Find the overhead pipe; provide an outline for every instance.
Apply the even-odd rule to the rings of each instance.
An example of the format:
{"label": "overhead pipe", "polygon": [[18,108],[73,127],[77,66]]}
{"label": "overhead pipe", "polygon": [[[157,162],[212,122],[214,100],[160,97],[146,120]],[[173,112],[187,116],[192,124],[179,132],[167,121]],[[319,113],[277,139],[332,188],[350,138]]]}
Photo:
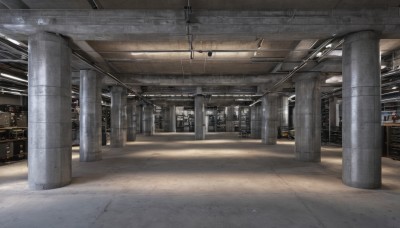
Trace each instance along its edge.
{"label": "overhead pipe", "polygon": [[[72,54],[76,57],[82,61],[95,69],[101,73],[109,77],[113,80],[117,82],[117,83],[133,93],[145,102],[149,104],[155,105],[154,104],[146,99],[142,96],[136,91],[124,83],[115,76],[109,72],[106,71],[94,63],[91,62],[81,55],[75,51],[72,50]],[[21,43],[16,48],[14,45],[10,45],[5,36],[0,36],[0,43],[2,44],[12,51],[16,51],[17,52],[23,56],[28,57],[28,53],[27,48],[28,48],[25,44]]]}
{"label": "overhead pipe", "polygon": [[82,61],[95,69],[101,73],[107,76],[116,82],[120,85],[133,93],[138,97],[148,104],[154,105],[154,104],[146,99],[140,94],[132,88],[126,84],[124,83],[115,76],[109,72],[106,71],[99,66],[98,66],[94,63],[91,62],[81,55],[75,51],[72,51],[73,55]]}
{"label": "overhead pipe", "polygon": [[[267,94],[272,92],[277,89],[277,88],[288,80],[296,73],[306,65],[311,59],[315,58],[322,49],[326,48],[326,46],[330,43],[336,39],[334,38],[330,38],[323,42],[318,48],[314,50],[314,52],[300,63],[300,65],[296,66],[290,73],[280,80],[274,84],[274,85],[261,95],[261,97],[265,96]],[[258,99],[250,105],[253,105],[261,101],[261,98]],[[330,49],[336,48],[336,45],[335,47],[331,47]]]}
{"label": "overhead pipe", "polygon": [[[400,75],[400,70],[393,70],[395,71],[390,71],[381,75],[381,78],[384,78],[398,75],[399,73]],[[336,93],[337,92],[341,92],[342,88],[343,87],[340,87],[335,89],[331,92],[329,92],[322,96],[321,98],[325,98],[330,96]],[[396,81],[386,83],[381,85],[381,87],[391,86],[389,85],[399,82],[400,80],[396,80]]]}

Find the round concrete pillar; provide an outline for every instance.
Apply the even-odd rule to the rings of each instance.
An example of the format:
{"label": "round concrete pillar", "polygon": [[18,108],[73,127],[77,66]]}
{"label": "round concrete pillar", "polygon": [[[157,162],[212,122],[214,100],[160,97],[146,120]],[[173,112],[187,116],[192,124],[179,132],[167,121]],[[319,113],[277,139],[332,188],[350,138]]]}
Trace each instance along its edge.
{"label": "round concrete pillar", "polygon": [[370,189],[381,187],[381,91],[380,64],[379,37],[377,33],[370,31],[364,31],[348,35],[345,39],[343,47],[343,129],[343,168],[342,177],[344,184],[353,187]]}
{"label": "round concrete pillar", "polygon": [[101,91],[102,81],[103,77],[94,70],[81,70],[80,73],[80,161],[87,162],[101,160],[101,134],[102,120],[101,97]]}
{"label": "round concrete pillar", "polygon": [[136,137],[137,125],[136,120],[137,122],[136,109],[137,102],[133,99],[129,99],[127,103],[127,141],[136,141]]}
{"label": "round concrete pillar", "polygon": [[144,135],[146,136],[150,136],[154,135],[155,130],[154,121],[154,106],[150,104],[148,104],[144,106],[143,119],[143,127]]}
{"label": "round concrete pillar", "polygon": [[71,51],[68,45],[68,41],[57,35],[44,32],[41,32],[29,37],[29,64],[28,121],[28,152],[28,161],[29,165],[28,180],[30,189],[39,190],[58,188],[67,185],[71,182],[71,152],[72,148],[71,133],[71,78],[70,61]]}
{"label": "round concrete pillar", "polygon": [[111,124],[110,147],[124,147],[126,143],[127,139],[127,111],[126,113],[127,107],[127,94],[126,89],[120,86],[113,86],[111,89]]}
{"label": "round concrete pillar", "polygon": [[301,73],[296,75],[294,79],[296,96],[295,105],[296,106],[295,113],[295,153],[296,159],[302,161],[317,162],[321,162],[321,109],[320,80],[320,72],[311,72],[309,73]]}
{"label": "round concrete pillar", "polygon": [[262,119],[261,110],[261,106],[257,104],[256,104],[252,106],[251,105],[250,116],[251,114],[250,120],[251,138],[256,139],[261,139],[261,133]]}
{"label": "round concrete pillar", "polygon": [[196,95],[195,98],[195,139],[198,140],[204,140],[205,138],[205,113],[204,100],[204,96],[200,95]]}
{"label": "round concrete pillar", "polygon": [[278,115],[278,105],[277,107],[278,101],[278,94],[274,93],[270,93],[265,95],[262,97],[262,116],[261,135],[262,143],[269,145],[275,145],[277,141],[277,137],[278,123],[279,122]]}

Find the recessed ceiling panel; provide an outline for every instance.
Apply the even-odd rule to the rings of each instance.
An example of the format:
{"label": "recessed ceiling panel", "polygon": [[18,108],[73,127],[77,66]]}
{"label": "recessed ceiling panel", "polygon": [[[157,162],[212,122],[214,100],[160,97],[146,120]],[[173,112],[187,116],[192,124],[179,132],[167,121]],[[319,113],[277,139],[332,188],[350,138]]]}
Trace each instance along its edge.
{"label": "recessed ceiling panel", "polygon": [[31,9],[91,9],[91,7],[87,0],[23,0],[24,3]]}

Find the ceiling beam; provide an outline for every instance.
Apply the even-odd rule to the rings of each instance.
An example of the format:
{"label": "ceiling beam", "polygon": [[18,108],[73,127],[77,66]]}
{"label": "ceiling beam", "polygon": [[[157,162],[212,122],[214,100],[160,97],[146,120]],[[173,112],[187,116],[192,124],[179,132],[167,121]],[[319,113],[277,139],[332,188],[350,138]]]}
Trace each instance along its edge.
{"label": "ceiling beam", "polygon": [[[362,30],[375,30],[381,32],[383,38],[400,38],[400,17],[398,8],[389,8],[385,9],[353,10],[327,10],[317,11],[313,10],[305,11],[298,10],[280,11],[195,11],[192,16],[191,33],[207,36],[222,35],[228,36],[239,35],[255,35],[272,39],[320,39],[335,36],[339,36]],[[0,10],[0,27],[4,32],[19,33],[27,35],[43,30],[62,34],[77,40],[123,40],[136,37],[161,36],[186,35],[184,12],[179,10],[34,10]]]}
{"label": "ceiling beam", "polygon": [[[235,86],[239,85],[244,86],[255,86],[261,84],[265,84],[272,83],[277,81],[287,74],[279,74],[257,75],[252,76],[242,75],[220,76],[206,76],[184,75],[186,76],[178,75],[125,75],[118,75],[120,80],[124,83],[129,85],[152,86]],[[109,80],[105,80],[104,83],[107,84],[112,84],[113,82]]]}
{"label": "ceiling beam", "polygon": [[0,4],[1,3],[7,7],[7,8],[12,9],[29,9],[29,7],[21,0],[0,0]]}

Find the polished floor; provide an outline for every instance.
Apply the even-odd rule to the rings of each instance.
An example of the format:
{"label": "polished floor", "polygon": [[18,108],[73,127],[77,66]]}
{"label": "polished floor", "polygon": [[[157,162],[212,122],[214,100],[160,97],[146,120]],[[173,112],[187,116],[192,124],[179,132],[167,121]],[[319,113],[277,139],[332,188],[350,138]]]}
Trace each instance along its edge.
{"label": "polished floor", "polygon": [[0,167],[0,227],[133,227],[230,227],[400,227],[400,162],[383,157],[383,188],[379,190],[364,190],[347,187],[341,183],[341,149],[336,147],[322,147],[322,163],[306,163],[293,160],[293,152],[294,142],[282,140],[273,146],[262,145],[259,140],[245,139],[238,138],[236,134],[209,134],[206,141],[193,141],[193,134],[169,134],[165,133],[149,137],[139,136],[137,142],[129,143],[124,149],[113,149],[104,146],[103,161],[88,163],[79,163],[78,148],[74,148],[73,159],[73,181],[71,185],[59,189],[43,191],[30,191],[27,187],[27,167],[24,161]]}

